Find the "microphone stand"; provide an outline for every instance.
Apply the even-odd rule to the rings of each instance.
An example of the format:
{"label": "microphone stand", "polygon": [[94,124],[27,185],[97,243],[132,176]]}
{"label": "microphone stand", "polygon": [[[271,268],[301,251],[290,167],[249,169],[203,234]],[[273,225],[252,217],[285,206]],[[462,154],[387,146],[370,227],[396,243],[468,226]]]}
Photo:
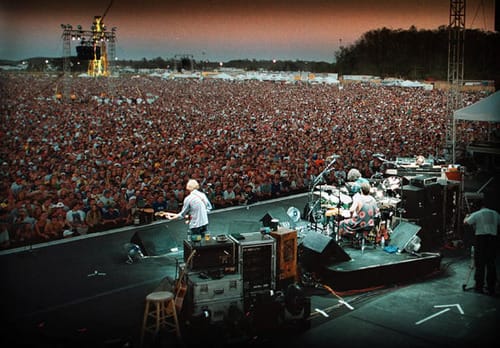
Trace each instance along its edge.
{"label": "microphone stand", "polygon": [[[397,209],[397,203],[395,209],[397,214],[398,224],[400,223],[402,219],[402,215],[405,210],[404,211],[403,204],[404,204],[403,195],[404,190],[403,189],[404,180],[403,176],[399,175],[395,175],[396,177],[400,179],[400,193],[401,207]],[[397,168],[403,168],[403,166],[399,165],[397,162],[393,161],[386,160],[386,159],[379,156],[375,158],[377,158],[384,163],[387,163],[392,164]],[[385,227],[389,228],[389,224],[387,222]],[[390,226],[391,228],[392,230],[392,226]]]}
{"label": "microphone stand", "polygon": [[338,233],[340,221],[341,221],[341,217],[343,217],[341,213],[341,208],[342,204],[341,199],[341,193],[340,189],[343,184],[343,179],[339,177],[337,181],[338,181],[338,185],[337,200],[338,200],[337,205],[337,213],[335,217],[335,223],[333,228],[333,232],[335,241],[339,242],[339,237]]}
{"label": "microphone stand", "polygon": [[[310,197],[314,196],[313,195],[314,188],[323,180],[324,180],[324,175],[329,172],[330,172],[330,169],[336,161],[337,157],[332,157],[333,159],[328,165],[315,179],[312,184],[312,186],[310,192]],[[322,191],[323,192],[321,185],[320,187],[320,196],[318,200],[317,199],[311,208],[310,206],[309,216],[309,220],[314,211],[314,210],[319,200],[320,204],[320,210],[321,208]],[[316,217],[314,217],[314,229],[317,233],[318,226],[318,222]]]}

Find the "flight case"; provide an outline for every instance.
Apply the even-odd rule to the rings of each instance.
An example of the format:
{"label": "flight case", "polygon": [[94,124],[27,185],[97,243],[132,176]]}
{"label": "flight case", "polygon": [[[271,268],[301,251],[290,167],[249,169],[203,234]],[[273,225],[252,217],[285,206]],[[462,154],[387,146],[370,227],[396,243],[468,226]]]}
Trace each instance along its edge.
{"label": "flight case", "polygon": [[276,282],[276,240],[268,234],[263,234],[260,232],[252,232],[248,233],[241,233],[238,239],[231,235],[228,237],[234,241],[236,248],[237,271],[242,275],[243,283],[243,289],[244,297],[255,291],[260,291],[275,290]]}

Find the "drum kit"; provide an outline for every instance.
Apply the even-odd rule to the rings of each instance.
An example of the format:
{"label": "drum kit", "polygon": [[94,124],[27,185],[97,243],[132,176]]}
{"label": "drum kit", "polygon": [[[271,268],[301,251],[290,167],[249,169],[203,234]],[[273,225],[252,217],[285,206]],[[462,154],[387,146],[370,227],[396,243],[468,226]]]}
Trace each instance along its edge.
{"label": "drum kit", "polygon": [[[353,196],[346,186],[337,187],[332,185],[318,185],[312,193],[316,201],[312,204],[310,203],[309,221],[314,223],[316,229],[318,224],[324,233],[328,234],[334,233],[339,221],[352,217],[349,209],[353,201]],[[386,222],[391,217],[395,215],[398,205],[401,201],[400,191],[402,188],[402,182],[401,178],[393,176],[372,183],[370,194],[374,197],[381,212],[380,219]]]}

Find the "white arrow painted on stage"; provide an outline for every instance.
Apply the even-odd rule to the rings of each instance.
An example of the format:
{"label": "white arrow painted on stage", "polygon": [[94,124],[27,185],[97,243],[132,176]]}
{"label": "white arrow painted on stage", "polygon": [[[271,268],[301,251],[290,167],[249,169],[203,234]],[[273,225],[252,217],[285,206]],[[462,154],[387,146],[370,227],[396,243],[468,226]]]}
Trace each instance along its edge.
{"label": "white arrow painted on stage", "polygon": [[457,308],[461,315],[464,315],[464,311],[463,310],[459,304],[452,304],[448,305],[435,305],[434,308],[438,308],[453,307],[455,306]]}
{"label": "white arrow painted on stage", "polygon": [[435,305],[434,308],[446,308],[436,313],[421,320],[416,322],[415,325],[420,325],[420,324],[438,316],[450,310],[450,307],[456,307],[462,316],[463,314],[464,316],[464,312],[463,310],[459,304],[452,304],[448,305]]}

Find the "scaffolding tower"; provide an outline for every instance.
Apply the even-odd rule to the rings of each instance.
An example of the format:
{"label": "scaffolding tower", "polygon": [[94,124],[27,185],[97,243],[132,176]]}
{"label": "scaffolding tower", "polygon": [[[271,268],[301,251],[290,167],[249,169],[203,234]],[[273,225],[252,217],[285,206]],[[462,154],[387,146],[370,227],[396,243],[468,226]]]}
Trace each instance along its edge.
{"label": "scaffolding tower", "polygon": [[[115,59],[116,45],[116,27],[113,27],[109,32],[104,24],[104,20],[113,3],[114,0],[111,0],[102,16],[94,16],[94,20],[90,30],[84,30],[80,24],[75,30],[71,24],[61,24],[63,45],[63,59],[62,96],[67,99],[70,95],[69,87],[71,68],[71,42],[75,40],[78,59],[84,60],[88,61],[88,75],[94,77],[107,77],[113,74],[113,67]],[[108,86],[108,94],[110,89]]]}
{"label": "scaffolding tower", "polygon": [[[465,29],[466,0],[450,0],[449,36],[448,57],[448,71],[447,80],[448,84],[447,111],[446,144],[449,157],[447,160],[451,160],[454,165],[456,162],[456,124],[454,120],[454,111],[462,107],[461,87],[463,86],[464,74],[464,65]],[[458,188],[458,195],[453,199],[455,207],[450,232],[447,238],[458,237],[462,236],[462,226],[464,187],[465,167],[460,167],[460,180]]]}
{"label": "scaffolding tower", "polygon": [[466,0],[450,0],[449,36],[448,55],[448,68],[447,79],[449,88],[447,100],[447,110],[446,145],[449,155],[452,157],[447,159],[455,163],[456,141],[456,131],[453,116],[454,111],[462,108],[461,88],[463,84],[464,76],[464,63],[465,29]]}
{"label": "scaffolding tower", "polygon": [[90,49],[92,55],[88,59],[88,68],[87,72],[89,76],[96,77],[105,77],[112,76],[113,72],[114,62],[116,58],[116,28],[114,27],[108,32],[102,24],[102,17],[96,16],[91,30],[83,30],[79,24],[75,30],[70,24],[60,24],[63,31],[62,35],[63,45],[63,62],[62,95],[66,98],[70,96],[71,55],[72,47],[72,41],[77,46]]}

